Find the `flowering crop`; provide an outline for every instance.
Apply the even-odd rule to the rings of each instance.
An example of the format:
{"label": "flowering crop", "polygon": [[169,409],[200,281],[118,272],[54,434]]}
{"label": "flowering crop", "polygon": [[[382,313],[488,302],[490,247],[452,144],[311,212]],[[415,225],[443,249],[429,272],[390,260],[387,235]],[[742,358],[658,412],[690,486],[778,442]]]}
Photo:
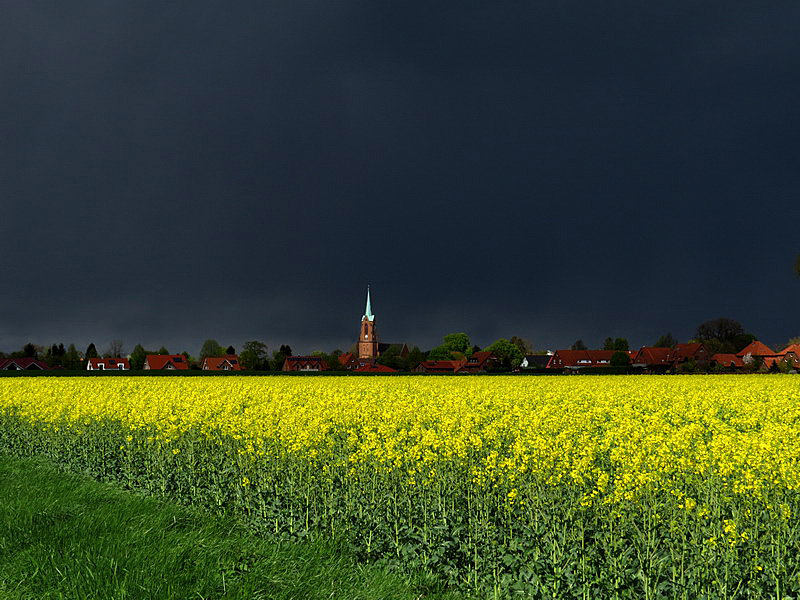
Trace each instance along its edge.
{"label": "flowering crop", "polygon": [[687,598],[780,597],[800,591],[797,514],[800,509],[800,379],[792,376],[504,377],[314,377],[166,378],[162,377],[10,378],[0,379],[0,451],[45,455],[70,468],[191,503],[239,511],[259,529],[283,536],[334,535],[346,540],[366,558],[431,570],[461,588],[552,597]]}

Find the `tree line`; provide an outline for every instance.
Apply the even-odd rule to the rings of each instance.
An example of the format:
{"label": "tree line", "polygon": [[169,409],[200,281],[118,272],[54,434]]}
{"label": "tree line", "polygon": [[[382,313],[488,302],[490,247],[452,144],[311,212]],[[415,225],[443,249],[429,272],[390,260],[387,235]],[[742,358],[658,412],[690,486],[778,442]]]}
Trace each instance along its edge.
{"label": "tree line", "polygon": [[[467,332],[446,334],[439,345],[425,352],[415,345],[405,357],[398,346],[392,346],[377,359],[377,363],[399,371],[411,371],[421,362],[428,360],[462,360],[479,351],[491,351],[499,360],[498,370],[511,371],[518,367],[526,355],[545,354],[545,350],[535,350],[532,343],[523,337],[502,338],[483,348],[473,344]],[[63,342],[46,347],[28,343],[19,350],[7,354],[0,352],[0,358],[15,358],[30,357],[44,362],[52,368],[76,370],[85,368],[85,360],[94,357],[120,358],[126,356],[122,340],[112,340],[102,352],[92,343],[83,351],[79,351],[73,343],[65,348]],[[736,354],[758,337],[745,330],[740,322],[722,317],[703,322],[697,328],[694,336],[688,342],[703,342],[710,354],[725,353]],[[286,343],[271,353],[264,341],[253,340],[244,343],[238,355],[239,362],[244,369],[256,371],[281,371],[286,357],[293,356],[291,347]],[[187,351],[181,352],[192,369],[200,369],[204,358],[237,354],[232,345],[226,347],[212,338],[203,342],[198,356],[192,356]],[[613,366],[624,366],[630,363],[628,352],[631,348],[627,338],[619,337],[606,337],[602,349],[615,351],[611,361]],[[137,344],[128,356],[132,369],[142,370],[147,354],[171,354],[165,346],[154,350],[145,349],[141,344]],[[344,352],[339,349],[329,352],[317,351],[310,353],[325,360],[331,370],[346,370],[339,358]],[[653,347],[673,348],[679,342],[670,332],[654,340]],[[579,338],[569,347],[574,350],[587,350],[588,346]],[[786,345],[800,342],[800,336],[789,340]],[[358,352],[355,344],[347,350],[353,353]]]}

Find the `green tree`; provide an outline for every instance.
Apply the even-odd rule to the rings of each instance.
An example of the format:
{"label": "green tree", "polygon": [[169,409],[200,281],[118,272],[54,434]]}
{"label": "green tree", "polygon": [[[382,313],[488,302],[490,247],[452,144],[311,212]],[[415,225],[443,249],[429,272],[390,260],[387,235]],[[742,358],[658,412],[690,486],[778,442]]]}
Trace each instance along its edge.
{"label": "green tree", "polygon": [[63,366],[63,356],[65,352],[62,343],[61,345],[53,344],[52,346],[47,348],[44,358],[44,360],[50,367]]}
{"label": "green tree", "polygon": [[223,355],[223,349],[217,341],[213,339],[207,339],[203,344],[200,351],[200,358],[201,362],[204,358],[213,357],[219,357]]}
{"label": "green tree", "polygon": [[671,333],[667,333],[667,334],[660,336],[654,345],[654,347],[665,348],[673,348],[678,343]]}
{"label": "green tree", "polygon": [[422,362],[426,360],[426,356],[424,352],[421,351],[419,347],[415,346],[409,351],[409,353],[405,359],[405,370],[411,371],[415,368]]}
{"label": "green tree", "polygon": [[450,352],[458,352],[465,355],[471,350],[471,344],[469,336],[465,333],[453,333],[444,336],[442,346],[446,348]]}
{"label": "green tree", "polygon": [[613,338],[609,337],[607,337],[604,342],[603,350],[610,351],[610,350],[614,350],[614,342]]}
{"label": "green tree", "polygon": [[281,345],[278,351],[275,351],[271,362],[272,370],[277,371],[281,371],[286,358],[292,356],[292,351],[289,345]]}
{"label": "green tree", "polygon": [[497,340],[493,344],[483,349],[491,352],[501,360],[503,370],[510,370],[518,367],[522,361],[524,357],[518,346],[506,339],[502,338]]}
{"label": "green tree", "polygon": [[162,346],[157,352],[156,350],[156,354],[161,355],[169,355],[170,353],[168,349],[164,346]]}
{"label": "green tree", "polygon": [[582,339],[579,339],[575,341],[571,347],[572,350],[587,350],[587,348],[585,344]]}
{"label": "green tree", "polygon": [[405,360],[401,356],[399,347],[395,346],[391,346],[379,356],[376,362],[380,364],[396,370],[407,370],[408,366]]}
{"label": "green tree", "polygon": [[98,353],[94,343],[90,343],[84,355],[86,359],[98,357]]}
{"label": "green tree", "polygon": [[743,326],[736,320],[725,318],[719,318],[704,322],[698,327],[696,335],[697,340],[703,343],[712,355],[716,353],[737,353],[750,343],[758,338],[752,334],[745,332]]}
{"label": "green tree", "polygon": [[66,350],[62,360],[62,364],[66,370],[79,370],[81,367],[81,363],[80,356],[74,344],[70,344]]}
{"label": "green tree", "polygon": [[530,341],[524,338],[516,336],[512,336],[510,340],[512,343],[518,347],[523,355],[529,355],[534,354],[534,350],[533,345]]}
{"label": "green tree", "polygon": [[268,352],[267,345],[259,341],[248,341],[242,346],[242,351],[239,355],[239,360],[242,367],[248,370],[269,370]]}
{"label": "green tree", "polygon": [[130,356],[130,366],[132,370],[142,370],[148,353],[140,344],[136,344]]}
{"label": "green tree", "polygon": [[617,350],[611,357],[610,362],[611,366],[619,367],[620,366],[628,366],[630,363],[630,357],[627,352],[621,350]]}
{"label": "green tree", "polygon": [[613,345],[613,350],[621,351],[625,351],[629,350],[629,341],[625,338],[615,338]]}
{"label": "green tree", "polygon": [[453,358],[452,353],[446,346],[443,345],[435,347],[428,352],[428,360],[450,360]]}

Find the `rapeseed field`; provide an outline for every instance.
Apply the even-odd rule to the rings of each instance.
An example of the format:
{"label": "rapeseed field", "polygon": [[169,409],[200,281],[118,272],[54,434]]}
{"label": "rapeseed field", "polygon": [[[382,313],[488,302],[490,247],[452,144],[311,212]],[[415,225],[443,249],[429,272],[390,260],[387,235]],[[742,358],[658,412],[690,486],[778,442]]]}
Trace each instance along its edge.
{"label": "rapeseed field", "polygon": [[265,534],[290,537],[331,536],[347,541],[363,559],[429,571],[458,588],[479,596],[556,598],[786,598],[800,594],[800,497],[800,378],[793,376],[721,376],[431,377],[147,377],[5,378],[0,381],[0,453],[47,456],[65,467],[144,491],[236,513]]}

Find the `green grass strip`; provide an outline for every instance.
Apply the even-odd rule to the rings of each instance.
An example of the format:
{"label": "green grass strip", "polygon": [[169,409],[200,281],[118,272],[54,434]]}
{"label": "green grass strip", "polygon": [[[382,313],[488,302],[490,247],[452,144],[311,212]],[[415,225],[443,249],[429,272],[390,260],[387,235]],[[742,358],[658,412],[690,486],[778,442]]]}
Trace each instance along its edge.
{"label": "green grass strip", "polygon": [[255,536],[233,518],[175,505],[157,498],[139,496],[119,488],[58,470],[53,464],[41,459],[19,459],[0,456],[0,599],[49,599],[112,600],[135,599],[320,599],[455,600],[461,596],[440,590],[434,580],[421,576],[407,578],[372,565],[360,565],[331,544],[279,542]]}

